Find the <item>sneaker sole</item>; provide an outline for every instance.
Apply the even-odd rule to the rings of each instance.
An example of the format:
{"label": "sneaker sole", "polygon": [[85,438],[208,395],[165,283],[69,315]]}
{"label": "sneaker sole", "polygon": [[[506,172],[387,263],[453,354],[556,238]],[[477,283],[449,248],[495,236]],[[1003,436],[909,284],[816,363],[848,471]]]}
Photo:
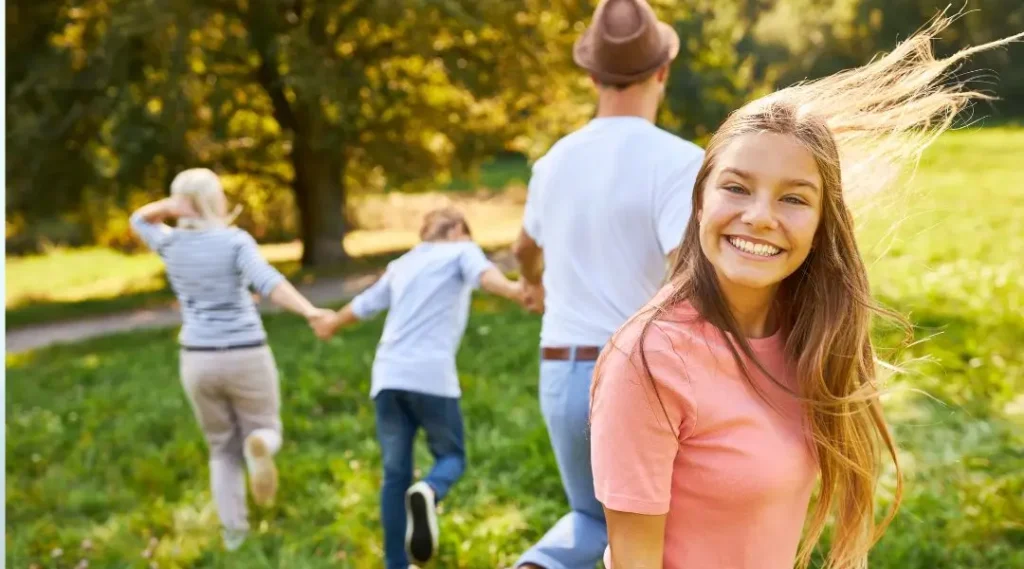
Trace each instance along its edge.
{"label": "sneaker sole", "polygon": [[437,545],[437,537],[438,531],[436,513],[430,506],[425,495],[419,492],[414,492],[407,495],[407,533],[406,538],[407,552],[410,558],[418,563],[427,563],[433,555]]}
{"label": "sneaker sole", "polygon": [[278,484],[278,473],[271,454],[264,441],[255,436],[246,440],[246,449],[251,462],[249,466],[250,486],[255,502],[260,505],[268,505],[272,503],[276,495]]}

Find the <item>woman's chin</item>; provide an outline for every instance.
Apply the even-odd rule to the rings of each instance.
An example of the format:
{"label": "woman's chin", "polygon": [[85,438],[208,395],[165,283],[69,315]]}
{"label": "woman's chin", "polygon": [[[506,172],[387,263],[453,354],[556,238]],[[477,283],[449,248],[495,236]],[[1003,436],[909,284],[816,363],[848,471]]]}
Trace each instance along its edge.
{"label": "woman's chin", "polygon": [[719,275],[725,279],[730,285],[754,291],[763,289],[768,290],[776,288],[782,281],[786,277],[775,271],[770,271],[752,270],[747,267],[740,269],[719,271]]}

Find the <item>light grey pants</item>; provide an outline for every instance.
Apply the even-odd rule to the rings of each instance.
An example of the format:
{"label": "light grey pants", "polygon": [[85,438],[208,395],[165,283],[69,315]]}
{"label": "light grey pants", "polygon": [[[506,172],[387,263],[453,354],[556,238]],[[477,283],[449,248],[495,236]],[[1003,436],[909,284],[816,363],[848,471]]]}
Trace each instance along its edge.
{"label": "light grey pants", "polygon": [[209,447],[211,491],[222,526],[231,530],[241,531],[248,530],[243,442],[250,434],[262,438],[272,453],[276,453],[281,445],[280,397],[277,368],[270,348],[263,347],[215,352],[181,350],[180,355],[180,375],[186,393]]}

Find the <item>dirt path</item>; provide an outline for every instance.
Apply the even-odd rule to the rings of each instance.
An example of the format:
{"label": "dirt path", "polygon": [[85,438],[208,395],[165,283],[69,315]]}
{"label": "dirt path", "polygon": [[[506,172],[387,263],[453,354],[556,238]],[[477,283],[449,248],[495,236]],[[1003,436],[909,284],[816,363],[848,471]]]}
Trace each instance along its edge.
{"label": "dirt path", "polygon": [[[72,343],[96,337],[135,330],[161,328],[180,325],[180,315],[176,306],[156,309],[142,309],[70,321],[63,321],[29,326],[7,331],[5,345],[7,353],[18,353],[56,344]],[[313,304],[320,305],[332,304],[350,299],[374,282],[380,273],[374,273],[358,276],[320,279],[313,283],[296,286]],[[509,251],[500,251],[490,257],[506,271],[516,266]],[[281,310],[264,299],[259,306],[262,313],[272,313]]]}

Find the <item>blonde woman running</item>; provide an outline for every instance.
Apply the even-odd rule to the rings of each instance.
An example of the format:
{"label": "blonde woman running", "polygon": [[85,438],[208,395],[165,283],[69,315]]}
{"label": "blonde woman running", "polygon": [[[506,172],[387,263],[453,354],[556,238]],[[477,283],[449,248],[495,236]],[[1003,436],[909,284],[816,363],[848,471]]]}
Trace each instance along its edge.
{"label": "blonde woman running", "polygon": [[[218,175],[207,169],[190,169],[179,173],[171,183],[171,196],[141,207],[131,215],[131,226],[149,248],[158,253],[166,265],[167,277],[180,303],[182,317],[180,363],[181,380],[210,450],[210,473],[212,492],[221,524],[225,548],[233,551],[242,545],[248,533],[244,464],[255,501],[260,505],[272,502],[277,490],[277,472],[273,457],[282,444],[278,372],[257,307],[248,289],[249,285],[274,303],[309,320],[311,324],[333,312],[317,309],[262,257],[253,238],[243,230],[229,225],[234,216],[227,213],[227,204]],[[162,223],[171,217],[178,220],[176,229]]]}

